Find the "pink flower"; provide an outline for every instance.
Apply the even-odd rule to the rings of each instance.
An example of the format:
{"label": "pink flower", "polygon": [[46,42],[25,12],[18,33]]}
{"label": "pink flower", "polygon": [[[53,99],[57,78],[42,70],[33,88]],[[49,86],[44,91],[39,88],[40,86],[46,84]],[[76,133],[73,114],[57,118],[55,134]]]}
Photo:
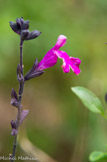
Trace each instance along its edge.
{"label": "pink flower", "polygon": [[70,68],[71,68],[73,72],[77,75],[80,73],[79,65],[81,64],[81,60],[77,58],[71,57],[65,52],[64,51],[60,51],[59,48],[65,45],[67,39],[64,35],[60,35],[58,38],[58,39],[54,47],[48,51],[41,61],[38,64],[38,60],[36,59],[34,64],[33,66],[28,72],[25,76],[25,80],[29,80],[29,79],[37,77],[43,74],[45,72],[42,70],[49,68],[53,66],[57,63],[58,58],[62,59],[63,61],[62,68],[64,73],[66,73],[70,72]]}
{"label": "pink flower", "polygon": [[79,64],[80,66],[81,60],[77,58],[71,57],[65,52],[64,51],[60,51],[59,48],[65,45],[67,39],[66,36],[62,35],[61,34],[58,38],[58,39],[54,47],[48,51],[41,61],[38,64],[35,70],[39,70],[41,71],[45,69],[49,68],[53,66],[57,63],[57,59],[59,58],[63,60],[62,68],[64,72],[65,73],[66,73],[70,72],[70,68],[71,68],[73,72],[77,75],[80,73]]}

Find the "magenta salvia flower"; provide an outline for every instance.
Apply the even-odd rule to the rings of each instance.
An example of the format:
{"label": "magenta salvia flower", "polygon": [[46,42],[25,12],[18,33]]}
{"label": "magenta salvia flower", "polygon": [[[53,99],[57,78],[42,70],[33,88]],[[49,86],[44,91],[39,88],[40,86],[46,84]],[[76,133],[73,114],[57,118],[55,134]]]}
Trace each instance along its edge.
{"label": "magenta salvia flower", "polygon": [[58,39],[54,47],[47,52],[43,59],[39,62],[37,68],[36,66],[36,70],[40,70],[40,71],[51,67],[55,65],[57,63],[57,59],[59,58],[63,60],[63,63],[62,68],[64,72],[65,73],[66,73],[70,72],[70,68],[71,68],[73,72],[77,75],[80,73],[79,64],[80,66],[81,60],[77,58],[71,57],[65,52],[64,51],[60,51],[59,48],[65,45],[67,38],[66,36],[62,35],[61,34],[58,38]]}
{"label": "magenta salvia flower", "polygon": [[62,59],[63,61],[62,68],[64,72],[65,73],[66,73],[70,72],[70,68],[71,68],[73,72],[77,75],[80,73],[79,64],[80,66],[81,60],[77,58],[71,57],[65,52],[64,51],[60,51],[59,48],[65,45],[67,39],[66,36],[62,35],[61,34],[58,38],[58,39],[54,47],[48,51],[41,61],[38,64],[38,60],[36,59],[34,64],[33,66],[28,72],[25,76],[25,80],[29,80],[29,79],[37,77],[43,74],[45,72],[42,70],[49,68],[53,66],[57,63],[58,58]]}

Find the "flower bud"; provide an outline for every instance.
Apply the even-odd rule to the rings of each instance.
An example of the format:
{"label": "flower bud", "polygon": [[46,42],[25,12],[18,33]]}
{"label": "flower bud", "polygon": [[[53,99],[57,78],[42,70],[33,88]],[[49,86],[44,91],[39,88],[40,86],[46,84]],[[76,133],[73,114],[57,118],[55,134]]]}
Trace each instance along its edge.
{"label": "flower bud", "polygon": [[24,78],[26,81],[39,76],[43,74],[45,72],[41,70],[36,70],[36,69],[38,65],[38,59],[35,59],[35,61],[32,67],[27,73]]}
{"label": "flower bud", "polygon": [[12,120],[11,123],[11,127],[15,129],[17,128],[17,126],[16,121]]}
{"label": "flower bud", "polygon": [[25,76],[25,79],[26,81],[39,76],[43,74],[45,72],[43,71],[39,71],[41,70],[36,71],[36,70],[30,74]]}
{"label": "flower bud", "polygon": [[13,136],[17,135],[18,134],[18,130],[13,128],[11,134]]}
{"label": "flower bud", "polygon": [[19,82],[24,82],[24,78],[22,72],[22,66],[21,68],[20,63],[17,67],[17,78]]}
{"label": "flower bud", "polygon": [[14,89],[15,88],[12,88],[11,95],[11,97],[16,99],[17,101],[18,99],[18,98],[17,94]]}
{"label": "flower bud", "polygon": [[21,19],[23,18],[17,18],[16,20],[16,24],[19,29],[21,30],[22,24]]}
{"label": "flower bud", "polygon": [[26,40],[28,37],[30,32],[28,31],[30,30],[22,30],[21,34],[21,38],[22,40]]}
{"label": "flower bud", "polygon": [[18,18],[17,20],[16,18],[16,23],[15,23],[11,21],[10,22],[10,26],[14,32],[15,32],[21,36],[21,40],[25,41],[23,40],[29,40],[33,39],[37,37],[41,34],[41,32],[37,30],[35,30],[31,32],[27,29],[29,29],[29,20],[25,21],[24,20],[23,18]]}
{"label": "flower bud", "polygon": [[20,105],[18,99],[17,94],[13,88],[12,87],[11,96],[11,105],[15,106],[15,107],[19,108]]}
{"label": "flower bud", "polygon": [[15,25],[17,24],[11,21],[10,22],[10,26],[14,32],[15,32],[20,35],[20,31],[17,25]]}
{"label": "flower bud", "polygon": [[22,27],[22,30],[28,30],[29,28],[29,20],[25,21],[24,22],[24,23]]}
{"label": "flower bud", "polygon": [[22,31],[24,30],[28,30],[29,26],[29,21],[28,20],[26,21],[25,22],[23,18],[18,18],[17,20],[16,18],[16,23],[15,23],[11,21],[10,22],[10,26],[14,32],[15,32],[20,35],[21,35]]}
{"label": "flower bud", "polygon": [[11,135],[13,136],[17,135],[18,131],[17,130],[17,125],[16,121],[12,120],[11,123],[12,130]]}
{"label": "flower bud", "polygon": [[30,40],[35,38],[39,36],[41,33],[41,32],[37,30],[33,30],[35,31],[30,32],[26,40]]}

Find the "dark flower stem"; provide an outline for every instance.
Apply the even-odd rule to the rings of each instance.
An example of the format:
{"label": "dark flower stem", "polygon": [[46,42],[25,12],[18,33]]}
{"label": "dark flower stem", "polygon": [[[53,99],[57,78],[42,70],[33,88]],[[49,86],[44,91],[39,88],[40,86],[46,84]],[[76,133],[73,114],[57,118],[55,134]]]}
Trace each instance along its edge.
{"label": "dark flower stem", "polygon": [[23,66],[22,68],[23,64],[23,56],[22,52],[23,46],[23,40],[20,40],[20,65],[23,70]]}
{"label": "dark flower stem", "polygon": [[[17,132],[19,127],[21,115],[22,109],[22,105],[21,104],[23,92],[24,86],[24,80],[20,82],[19,83],[19,106],[17,116],[17,120],[16,118],[17,124]],[[17,144],[17,133],[14,137],[13,148],[12,157],[11,155],[11,160],[9,161],[14,162],[15,161],[15,157]],[[22,54],[23,46],[23,40],[20,40],[20,66],[22,70],[22,77],[23,75],[23,52]]]}

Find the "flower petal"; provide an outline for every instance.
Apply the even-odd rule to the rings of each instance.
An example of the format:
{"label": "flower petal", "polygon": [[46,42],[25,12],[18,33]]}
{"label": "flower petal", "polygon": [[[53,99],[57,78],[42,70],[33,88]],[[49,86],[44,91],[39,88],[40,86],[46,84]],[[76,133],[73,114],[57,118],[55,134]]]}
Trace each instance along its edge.
{"label": "flower petal", "polygon": [[70,58],[70,66],[73,71],[77,76],[81,71],[79,68],[80,63],[81,65],[81,60],[77,58],[71,57]]}
{"label": "flower petal", "polygon": [[69,62],[70,62],[69,57],[67,53],[63,51],[56,51],[56,55],[61,59],[63,60],[63,63],[62,68],[64,72],[64,73],[68,73],[70,71]]}
{"label": "flower petal", "polygon": [[56,43],[54,47],[55,50],[59,50],[58,49],[66,44],[67,37],[63,35],[60,35],[58,38]]}
{"label": "flower petal", "polygon": [[48,68],[49,68],[55,65],[57,62],[58,57],[56,55],[54,50],[52,48],[51,50],[47,52],[47,53],[44,57],[39,63],[37,67],[38,70],[42,70]]}
{"label": "flower petal", "polygon": [[62,66],[64,73],[68,73],[70,71],[70,67],[77,76],[80,72],[79,65],[81,62],[81,60],[77,58],[72,57],[68,57],[70,56],[65,52],[63,51],[56,51],[56,55],[63,60],[63,65]]}

